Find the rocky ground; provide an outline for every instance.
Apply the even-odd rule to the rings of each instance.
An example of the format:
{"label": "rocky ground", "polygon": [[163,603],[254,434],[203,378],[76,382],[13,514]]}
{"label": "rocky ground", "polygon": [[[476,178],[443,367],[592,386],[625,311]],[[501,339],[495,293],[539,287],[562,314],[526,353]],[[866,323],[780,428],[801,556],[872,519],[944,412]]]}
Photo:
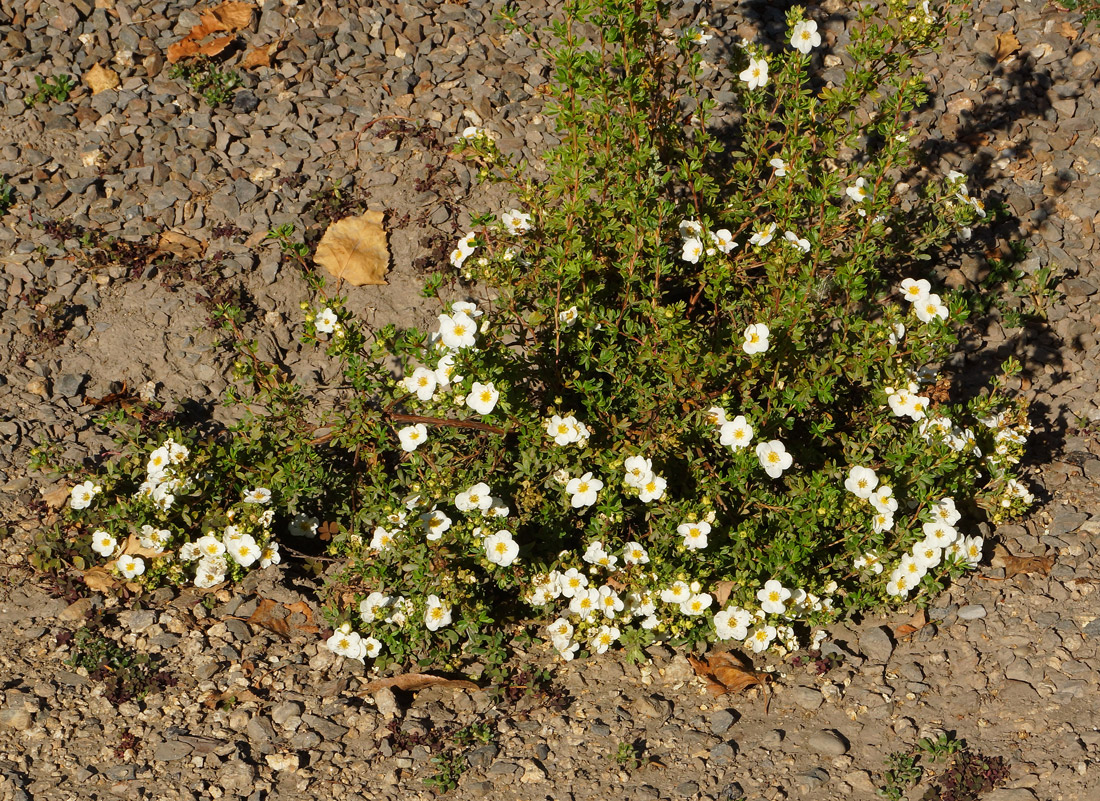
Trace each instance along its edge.
{"label": "rocky ground", "polygon": [[[0,0],[0,172],[14,189],[14,206],[0,221],[0,503],[6,526],[0,549],[0,799],[404,799],[433,796],[425,780],[468,764],[451,798],[548,799],[872,799],[890,753],[911,750],[918,738],[948,730],[1009,767],[1005,788],[982,796],[990,801],[1087,801],[1100,789],[1100,625],[1095,594],[1100,579],[1098,270],[1100,187],[1100,32],[1081,28],[1077,16],[1037,2],[979,1],[973,20],[921,65],[937,97],[920,118],[932,170],[960,169],[1004,217],[942,274],[949,285],[978,285],[1008,242],[1028,243],[1021,275],[989,318],[974,326],[953,369],[966,376],[987,374],[1009,354],[1026,366],[1018,387],[1032,400],[1036,435],[1027,476],[1039,503],[1024,523],[982,530],[1004,550],[932,606],[928,625],[906,635],[907,613],[835,629],[822,668],[779,663],[771,691],[711,698],[683,655],[653,648],[651,664],[633,665],[615,656],[560,666],[536,650],[505,685],[483,691],[365,692],[356,667],[324,650],[303,617],[285,635],[248,622],[263,597],[285,605],[312,598],[304,581],[289,588],[277,568],[205,603],[198,596],[159,594],[150,608],[121,610],[99,596],[73,601],[33,576],[25,564],[45,477],[27,469],[30,448],[50,441],[74,461],[106,447],[86,399],[152,382],[158,397],[210,405],[226,386],[227,359],[206,324],[212,300],[233,287],[254,307],[263,351],[308,383],[327,379],[297,342],[306,287],[265,236],[275,226],[322,226],[334,184],[388,213],[393,263],[389,285],[355,291],[350,306],[372,323],[418,323],[433,313],[418,296],[424,265],[439,261],[475,210],[499,210],[501,201],[445,153],[457,133],[471,123],[492,129],[503,149],[532,156],[556,140],[540,106],[549,68],[494,19],[494,3],[267,1],[239,37],[246,51],[275,44],[272,67],[242,71],[245,83],[215,110],[170,75],[164,56],[199,20],[176,0]],[[213,266],[200,275],[135,269],[132,250],[88,263],[89,242],[50,221],[68,221],[97,236],[159,243],[165,227],[185,237],[164,245],[198,250]],[[728,38],[783,30],[775,3],[713,3],[706,16]],[[118,73],[118,88],[27,105],[38,76],[85,75],[98,63]],[[87,620],[104,620],[100,644],[119,656],[113,672],[93,675],[71,659],[83,646],[71,636]],[[845,4],[834,2],[814,11],[834,42],[845,40]],[[1014,303],[1044,310],[1046,319],[1015,326]],[[129,682],[153,688],[143,701],[118,701]],[[523,13],[537,25],[551,10],[524,2]],[[1048,266],[1056,272],[1047,294],[1036,276]],[[845,64],[828,61],[825,79],[840,79]]]}

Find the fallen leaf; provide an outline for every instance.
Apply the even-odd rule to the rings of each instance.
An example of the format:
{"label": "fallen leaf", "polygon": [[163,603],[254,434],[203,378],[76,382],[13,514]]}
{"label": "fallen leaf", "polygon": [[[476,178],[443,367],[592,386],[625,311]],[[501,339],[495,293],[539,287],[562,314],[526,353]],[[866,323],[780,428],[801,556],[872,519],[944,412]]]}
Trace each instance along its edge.
{"label": "fallen leaf", "polygon": [[72,491],[64,481],[53,489],[41,491],[43,501],[50,507],[55,509],[60,508],[69,500]]}
{"label": "fallen leaf", "polygon": [[717,605],[720,607],[724,605],[728,599],[736,582],[729,580],[724,580],[716,583],[713,588],[713,592]]}
{"label": "fallen leaf", "polygon": [[384,276],[388,268],[389,256],[385,230],[381,227],[385,212],[369,210],[360,216],[342,219],[329,226],[316,249],[315,261],[337,279],[343,279],[355,286],[387,284]]}
{"label": "fallen leaf", "polygon": [[[166,54],[169,63],[174,63],[183,58],[199,55],[208,56],[217,55],[236,39],[236,32],[250,25],[254,7],[252,3],[227,1],[214,8],[203,11],[200,17],[200,24],[193,27],[183,39],[169,47]],[[203,44],[203,40],[214,33],[227,33],[231,35],[223,36]]]}
{"label": "fallen leaf", "polygon": [[115,71],[104,67],[97,63],[83,74],[83,81],[89,86],[94,95],[106,90],[112,90],[116,88],[120,85],[119,75]]}
{"label": "fallen leaf", "polygon": [[273,57],[278,50],[279,42],[273,42],[264,46],[255,47],[248,52],[243,58],[240,63],[240,68],[253,69],[263,67],[267,68],[271,67]]}
{"label": "fallen leaf", "polygon": [[[317,634],[321,630],[319,626],[313,624],[312,612],[305,602],[297,602],[293,604],[285,605],[264,597],[260,602],[255,611],[247,618],[231,616],[231,619],[243,620],[250,624],[261,627],[285,637],[290,638],[299,634]],[[292,623],[291,618],[294,613],[301,614],[306,620],[305,624]],[[273,613],[279,609],[284,609],[286,614],[277,618]]]}
{"label": "fallen leaf", "polygon": [[1054,562],[1054,556],[1020,555],[1014,555],[1002,546],[998,546],[991,561],[992,566],[1005,568],[1005,579],[1022,574],[1036,573],[1043,576],[1047,575],[1053,566]]}
{"label": "fallen leaf", "polygon": [[196,260],[201,259],[205,252],[206,248],[205,244],[193,238],[174,231],[164,231],[160,236],[157,249],[152,256],[171,254],[186,260]]}
{"label": "fallen leaf", "polygon": [[337,523],[333,521],[327,521],[320,525],[317,530],[319,539],[323,541],[330,541],[335,535],[339,533],[339,527]]}
{"label": "fallen leaf", "polygon": [[925,626],[929,623],[924,609],[919,609],[910,619],[908,622],[898,625],[894,630],[895,637],[899,638],[911,635]]}
{"label": "fallen leaf", "polygon": [[139,538],[130,533],[121,553],[133,556],[139,556],[145,558],[155,558],[163,555],[163,551],[156,551],[142,546]]}
{"label": "fallen leaf", "polygon": [[264,703],[266,700],[254,694],[250,689],[247,688],[239,690],[228,690],[218,693],[213,693],[203,700],[203,705],[210,710],[215,708],[224,702],[228,701],[235,705],[240,703],[253,702]]}
{"label": "fallen leaf", "polygon": [[119,584],[118,580],[113,576],[102,566],[97,566],[88,570],[83,573],[83,579],[87,587],[91,590],[101,592],[109,592],[115,590]]}
{"label": "fallen leaf", "polygon": [[1080,29],[1066,21],[1063,21],[1059,27],[1059,31],[1066,39],[1075,40],[1078,36],[1080,32]]}
{"label": "fallen leaf", "polygon": [[746,664],[744,660],[727,651],[708,654],[705,661],[689,656],[688,659],[698,676],[706,680],[708,691],[713,695],[718,696],[727,693],[738,693],[757,685],[765,686],[771,678],[769,674],[754,670]]}
{"label": "fallen leaf", "polygon": [[997,35],[997,46],[993,57],[997,63],[1001,63],[1020,50],[1021,45],[1020,42],[1013,32],[1006,32]]}
{"label": "fallen leaf", "polygon": [[123,404],[134,400],[134,395],[129,392],[126,382],[122,382],[121,389],[98,398],[85,397],[84,402],[89,405],[100,407],[111,405],[117,403]]}
{"label": "fallen leaf", "polygon": [[430,674],[416,673],[412,673],[379,679],[365,683],[361,688],[365,693],[372,694],[382,689],[398,689],[413,692],[429,687],[437,686],[468,690],[479,690],[483,688],[471,681],[460,679],[450,679]]}

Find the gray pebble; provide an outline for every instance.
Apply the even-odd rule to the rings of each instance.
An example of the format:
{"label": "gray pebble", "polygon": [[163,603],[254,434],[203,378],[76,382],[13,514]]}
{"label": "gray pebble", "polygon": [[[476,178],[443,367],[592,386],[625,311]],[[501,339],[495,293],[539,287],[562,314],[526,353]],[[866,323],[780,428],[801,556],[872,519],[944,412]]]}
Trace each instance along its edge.
{"label": "gray pebble", "polygon": [[59,377],[56,381],[54,385],[55,392],[62,397],[71,398],[78,395],[88,377],[87,374],[66,373]]}
{"label": "gray pebble", "polygon": [[894,646],[893,640],[884,627],[873,627],[861,632],[859,639],[859,649],[872,664],[884,664],[888,662],[893,652]]}
{"label": "gray pebble", "polygon": [[731,711],[723,709],[713,712],[710,718],[710,726],[712,733],[718,736],[724,735],[735,722],[737,718]]}
{"label": "gray pebble", "polygon": [[958,611],[958,617],[963,620],[974,620],[984,618],[987,613],[986,608],[981,605],[972,604],[961,607]]}
{"label": "gray pebble", "polygon": [[191,754],[193,749],[191,745],[179,740],[171,740],[159,744],[154,751],[153,758],[156,761],[175,761],[185,758]]}
{"label": "gray pebble", "polygon": [[833,730],[823,730],[816,733],[809,738],[808,744],[811,750],[827,756],[842,756],[848,751],[849,745],[845,738]]}

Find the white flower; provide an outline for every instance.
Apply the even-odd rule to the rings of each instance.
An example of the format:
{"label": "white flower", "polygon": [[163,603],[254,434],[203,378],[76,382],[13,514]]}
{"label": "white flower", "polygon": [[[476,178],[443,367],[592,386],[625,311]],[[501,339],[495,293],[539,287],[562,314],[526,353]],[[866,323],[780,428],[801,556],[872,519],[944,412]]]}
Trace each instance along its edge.
{"label": "white flower", "polygon": [[822,42],[817,23],[811,20],[804,20],[795,24],[792,29],[790,43],[793,48],[804,54],[808,54],[812,48],[819,46]]}
{"label": "white flower", "polygon": [[94,484],[92,481],[88,480],[72,488],[70,500],[70,505],[72,509],[77,510],[87,508],[91,503],[95,496],[102,491],[102,487]]}
{"label": "white flower", "polygon": [[906,329],[903,323],[896,323],[891,329],[888,335],[888,342],[892,345],[896,346],[901,342],[905,334]]}
{"label": "white flower", "polygon": [[205,556],[199,561],[196,571],[195,586],[199,588],[209,588],[217,585],[225,581],[226,563],[223,557],[209,557]]}
{"label": "white flower", "polygon": [[438,380],[435,372],[424,367],[417,367],[412,374],[403,378],[403,384],[407,391],[415,393],[421,401],[431,401],[438,384]]}
{"label": "white flower", "polygon": [[457,350],[462,348],[474,346],[476,342],[477,324],[469,315],[462,311],[458,311],[451,314],[441,314],[438,318],[440,328],[439,334],[445,346],[452,350]]}
{"label": "white flower", "polygon": [[683,543],[685,547],[691,550],[699,550],[707,547],[708,541],[707,536],[711,530],[710,524],[704,521],[686,522],[679,525],[677,531],[684,539]]}
{"label": "white flower", "polygon": [[791,596],[791,591],[783,587],[778,580],[773,579],[766,582],[763,588],[757,592],[756,597],[761,603],[761,608],[764,612],[774,614],[782,614],[785,610],[785,603]]}
{"label": "white flower", "polygon": [[859,176],[853,185],[846,188],[845,192],[851,199],[857,203],[861,203],[869,197],[865,179]]}
{"label": "white flower", "polygon": [[460,270],[468,257],[473,254],[475,247],[472,243],[476,236],[474,232],[470,232],[458,242],[450,255],[450,261],[453,267]]}
{"label": "white flower", "polygon": [[281,563],[281,556],[278,548],[278,544],[274,542],[270,542],[262,548],[260,556],[260,568],[266,568]]}
{"label": "white flower", "polygon": [[936,502],[932,507],[932,511],[936,518],[942,522],[950,526],[954,526],[960,519],[961,515],[956,508],[953,498],[949,497],[945,497]]}
{"label": "white flower", "polygon": [[903,298],[910,303],[915,303],[923,300],[927,298],[931,292],[931,287],[930,282],[924,279],[919,279],[905,278],[900,285],[900,290]]}
{"label": "white flower", "polygon": [[317,532],[320,522],[318,518],[308,516],[302,513],[297,513],[294,517],[288,524],[288,535],[297,537],[310,538],[316,537]]}
{"label": "white flower", "polygon": [[[451,385],[455,357],[453,353],[446,353],[438,360],[436,369],[433,371],[438,387],[445,387]],[[458,378],[455,380],[462,380]]]}
{"label": "white flower", "polygon": [[875,533],[881,533],[892,529],[894,522],[893,515],[889,512],[877,511],[872,518],[872,528]]}
{"label": "white flower", "polygon": [[92,536],[92,550],[104,557],[108,557],[112,555],[117,546],[117,540],[104,530],[96,530]]}
{"label": "white flower", "polygon": [[259,487],[250,490],[245,494],[242,500],[246,503],[261,504],[265,504],[270,502],[272,494],[269,489]]}
{"label": "white flower", "polygon": [[668,588],[661,591],[660,598],[663,602],[678,605],[689,599],[692,594],[690,586],[682,581],[676,581]]}
{"label": "white flower", "polygon": [[786,452],[784,444],[776,439],[756,445],[756,453],[760,463],[770,478],[779,478],[784,471],[792,466],[793,460],[790,454]]}
{"label": "white flower", "polygon": [[762,653],[770,646],[776,635],[776,629],[772,626],[761,624],[753,627],[747,634],[746,642],[754,653]]}
{"label": "white flower", "polygon": [[898,509],[898,502],[893,496],[891,487],[880,483],[868,499],[872,506],[874,508],[881,513],[891,514]]}
{"label": "white flower", "polygon": [[362,639],[362,643],[364,647],[366,657],[373,659],[377,658],[381,652],[382,648],[382,643],[374,637],[367,637]]}
{"label": "white flower", "polygon": [[681,603],[680,608],[681,613],[688,616],[697,616],[702,614],[710,607],[713,600],[712,596],[706,593],[693,594],[689,599]]}
{"label": "white flower", "polygon": [[563,597],[572,598],[577,592],[584,591],[588,586],[588,580],[586,576],[575,568],[571,568],[559,575],[558,582],[560,592]]}
{"label": "white flower", "polygon": [[768,64],[766,60],[762,58],[750,58],[749,63],[747,68],[739,74],[740,80],[746,82],[749,90],[754,90],[766,85],[768,78]]}
{"label": "white flower", "polygon": [[952,526],[937,520],[923,524],[922,530],[927,540],[935,543],[936,547],[945,548],[957,539],[958,533],[956,529]]}
{"label": "white flower", "polygon": [[748,626],[752,619],[751,615],[748,611],[736,606],[732,606],[718,612],[714,616],[713,620],[718,638],[724,640],[732,639],[743,640],[748,637]]}
{"label": "white flower", "polygon": [[662,477],[651,473],[640,487],[639,498],[643,502],[647,503],[661,499],[664,495],[667,484],[666,480]]}
{"label": "white flower", "polygon": [[579,431],[575,417],[571,416],[564,418],[558,415],[554,415],[545,421],[545,427],[548,435],[554,439],[555,444],[563,447],[578,441]]}
{"label": "white flower", "polygon": [[760,323],[755,323],[748,326],[745,330],[742,348],[745,353],[751,355],[766,352],[769,346],[769,341],[770,331],[766,324]]}
{"label": "white flower", "polygon": [[367,648],[360,635],[342,626],[326,641],[326,647],[335,653],[346,658],[362,661],[366,654]]}
{"label": "white flower", "polygon": [[372,550],[379,551],[385,550],[392,544],[393,536],[391,532],[381,526],[377,526],[374,530],[370,546]]}
{"label": "white flower", "polygon": [[571,639],[574,632],[574,628],[570,622],[564,618],[560,617],[546,627],[546,631],[550,636],[555,648],[560,651],[563,647],[567,647]]}
{"label": "white flower", "polygon": [[773,240],[777,226],[776,222],[767,224],[754,226],[754,232],[750,237],[749,244],[760,246],[764,246]]}
{"label": "white flower", "polygon": [[317,333],[329,334],[333,333],[338,322],[338,318],[335,312],[330,308],[325,307],[315,318],[314,326]]}
{"label": "white flower", "polygon": [[562,327],[567,328],[572,327],[577,321],[579,314],[576,306],[573,306],[567,310],[561,311],[558,315],[558,320]]}
{"label": "white flower", "polygon": [[486,537],[483,543],[487,560],[491,563],[504,567],[511,565],[515,560],[519,551],[519,547],[508,530],[500,530],[495,533]]}
{"label": "white flower", "polygon": [[939,565],[942,560],[943,549],[934,543],[936,542],[927,538],[913,545],[911,553],[913,560],[919,564],[925,570],[931,569]]}
{"label": "white flower", "polygon": [[589,564],[611,567],[617,562],[617,558],[610,555],[603,546],[602,541],[597,540],[588,545],[582,559]]}
{"label": "white flower", "polygon": [[140,539],[140,543],[142,547],[158,553],[163,552],[171,538],[171,532],[164,529],[157,529],[149,525],[143,525]]}
{"label": "white flower", "polygon": [[116,565],[119,571],[124,578],[131,579],[141,575],[145,572],[145,563],[141,557],[132,556],[128,554],[123,554],[117,561]]}
{"label": "white flower", "polygon": [[425,625],[429,631],[435,631],[440,628],[448,626],[452,621],[452,607],[439,599],[437,595],[432,594],[428,596],[425,614]]}
{"label": "white flower", "polygon": [[203,558],[207,558],[218,557],[225,553],[226,549],[224,544],[211,534],[207,534],[197,540],[195,544],[202,553]]}
{"label": "white flower", "polygon": [[705,421],[710,424],[720,427],[724,425],[728,420],[726,411],[719,406],[713,406],[705,413]]}
{"label": "white flower", "polygon": [[850,467],[849,475],[844,483],[845,489],[862,499],[869,499],[878,484],[878,477],[872,469],[859,466]]}
{"label": "white flower", "polygon": [[402,449],[407,452],[415,451],[419,445],[427,441],[427,429],[424,423],[418,423],[412,425],[406,426],[398,430],[398,434]]}
{"label": "white flower", "polygon": [[894,569],[889,579],[886,589],[888,595],[899,597],[905,597],[913,587],[919,583],[919,579],[914,578],[912,575],[900,569]]}
{"label": "white flower", "polygon": [[709,234],[711,240],[718,250],[727,255],[739,245],[734,239],[731,232],[727,229],[723,228]]}
{"label": "white flower", "polygon": [[624,466],[626,473],[624,480],[625,485],[640,489],[652,475],[652,461],[639,455],[626,458]]}
{"label": "white flower", "polygon": [[628,565],[639,564],[647,564],[650,560],[647,552],[639,543],[633,542],[629,542],[624,545],[623,552],[623,562]]}
{"label": "white flower", "polygon": [[468,126],[460,133],[460,138],[467,141],[471,141],[485,137],[487,137],[487,133],[482,129],[476,126]]}
{"label": "white flower", "polygon": [[599,592],[593,588],[586,589],[578,589],[573,595],[569,605],[569,611],[586,621],[599,607]]}
{"label": "white flower", "polygon": [[249,567],[260,557],[261,551],[254,539],[249,534],[235,539],[228,548],[229,556],[242,567]]}
{"label": "white flower", "polygon": [[612,587],[604,585],[598,589],[599,602],[599,606],[603,613],[605,618],[614,619],[617,613],[623,610],[625,604],[617,592]]}
{"label": "white flower", "polygon": [[883,568],[880,560],[877,554],[873,551],[868,551],[853,560],[853,567],[858,570],[863,570],[868,571],[876,575],[881,574]]}
{"label": "white flower", "polygon": [[466,512],[474,510],[486,511],[491,507],[492,501],[490,488],[484,483],[477,483],[465,491],[457,495],[455,499],[455,506],[461,511]]}
{"label": "white flower", "polygon": [[791,231],[785,231],[784,236],[785,240],[789,242],[804,253],[808,253],[811,247],[809,240],[805,238],[801,238],[795,233]]}
{"label": "white flower", "polygon": [[596,502],[598,492],[604,485],[602,481],[593,477],[592,472],[588,472],[579,478],[573,478],[567,484],[564,490],[571,495],[571,506],[575,508],[588,507]]}
{"label": "white flower", "polygon": [[161,446],[150,453],[146,469],[150,478],[160,476],[171,466],[171,459],[169,449],[165,446]]}
{"label": "white flower", "polygon": [[617,641],[620,635],[619,629],[613,626],[602,625],[592,635],[589,642],[590,646],[596,654],[603,654]]}
{"label": "white flower", "polygon": [[492,382],[484,384],[475,381],[466,397],[466,406],[482,415],[489,415],[495,407],[499,398],[499,392]]}
{"label": "white flower", "polygon": [[182,545],[178,552],[178,556],[181,561],[195,561],[202,558],[203,554],[196,542],[187,542]]}
{"label": "white flower", "polygon": [[913,304],[913,310],[918,319],[927,323],[938,317],[940,319],[947,319],[948,315],[948,308],[943,304],[939,295],[933,293],[921,300],[917,301]]}
{"label": "white flower", "polygon": [[769,161],[769,165],[775,169],[775,175],[778,177],[783,177],[787,174],[788,164],[781,158],[776,157]]}
{"label": "white flower", "polygon": [[961,544],[964,557],[970,566],[975,566],[981,561],[984,542],[984,538],[980,536],[964,537]]}
{"label": "white flower", "polygon": [[373,591],[359,604],[359,613],[362,620],[366,623],[374,621],[378,616],[379,610],[385,609],[393,604],[393,598],[378,591]]}
{"label": "white flower", "polygon": [[689,220],[685,219],[680,222],[678,228],[680,234],[683,239],[697,238],[701,238],[703,229],[701,224],[695,220]]}
{"label": "white flower", "polygon": [[704,249],[700,239],[693,237],[684,241],[681,255],[681,259],[690,263],[697,264],[703,253]]}
{"label": "white flower", "polygon": [[723,424],[720,429],[720,443],[732,450],[740,450],[751,444],[752,437],[754,432],[744,416],[739,415],[733,419]]}
{"label": "white flower", "polygon": [[442,535],[452,526],[452,520],[442,511],[434,508],[432,511],[421,515],[421,520],[424,526],[427,541],[435,541],[441,539]]}
{"label": "white flower", "polygon": [[531,229],[531,215],[520,211],[516,209],[512,209],[502,214],[502,220],[509,234],[518,235],[525,233]]}

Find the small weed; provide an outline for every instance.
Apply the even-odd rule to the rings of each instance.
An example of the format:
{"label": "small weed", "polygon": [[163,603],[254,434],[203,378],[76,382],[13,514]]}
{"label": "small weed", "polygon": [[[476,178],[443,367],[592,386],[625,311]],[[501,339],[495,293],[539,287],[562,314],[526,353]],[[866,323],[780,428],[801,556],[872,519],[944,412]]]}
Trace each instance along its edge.
{"label": "small weed", "polygon": [[805,667],[820,676],[824,675],[830,671],[842,665],[844,661],[843,656],[835,652],[825,655],[819,650],[811,650],[793,655],[789,662],[796,667]]}
{"label": "small weed", "polygon": [[643,763],[643,750],[637,742],[620,741],[616,751],[612,757],[617,764],[622,768],[628,771],[633,771],[639,769]]}
{"label": "small weed", "polygon": [[965,748],[965,741],[956,739],[952,734],[942,733],[934,740],[930,738],[923,738],[918,741],[917,747],[934,761],[943,761]]}
{"label": "small weed", "polygon": [[887,759],[887,769],[884,774],[884,784],[878,789],[878,793],[889,801],[902,801],[907,791],[921,780],[924,771],[919,765],[919,756],[910,753],[894,752]]}
{"label": "small weed", "polygon": [[9,184],[6,177],[0,177],[0,216],[6,214],[15,203],[14,187]]}
{"label": "small weed", "polygon": [[169,70],[169,78],[185,81],[196,94],[200,95],[210,107],[215,107],[229,101],[232,97],[234,90],[241,85],[240,75],[235,71],[223,69],[217,64],[206,57],[199,56],[178,62]]}
{"label": "small weed", "polygon": [[114,749],[114,756],[119,760],[123,759],[127,751],[132,751],[135,756],[139,753],[142,747],[142,741],[130,731],[126,731],[120,738]]}
{"label": "small weed", "polygon": [[476,744],[484,745],[490,743],[493,739],[495,734],[491,726],[486,723],[474,723],[459,729],[454,734],[453,739],[456,745],[463,747],[467,747]]}
{"label": "small weed", "polygon": [[520,668],[493,685],[500,700],[515,705],[524,697],[532,697],[536,706],[558,711],[564,710],[569,704],[571,700],[567,692],[553,683],[550,671],[546,669]]}
{"label": "small weed", "polygon": [[445,794],[456,788],[459,780],[469,767],[469,763],[464,754],[457,751],[448,751],[431,757],[431,761],[438,771],[437,773],[424,779],[424,783],[440,794]]}
{"label": "small weed", "polygon": [[83,627],[74,634],[71,641],[72,653],[66,664],[86,670],[90,678],[103,682],[105,688],[104,697],[114,704],[119,704],[132,699],[140,700],[150,693],[176,683],[176,679],[160,669],[160,661],[148,655],[137,653],[111,639],[98,630],[97,621],[88,621],[93,625]]}
{"label": "small weed", "polygon": [[54,103],[61,103],[67,101],[71,92],[75,89],[77,85],[70,75],[62,74],[51,78],[44,79],[40,76],[35,76],[37,91],[25,99],[25,104],[30,107],[47,100]]}

